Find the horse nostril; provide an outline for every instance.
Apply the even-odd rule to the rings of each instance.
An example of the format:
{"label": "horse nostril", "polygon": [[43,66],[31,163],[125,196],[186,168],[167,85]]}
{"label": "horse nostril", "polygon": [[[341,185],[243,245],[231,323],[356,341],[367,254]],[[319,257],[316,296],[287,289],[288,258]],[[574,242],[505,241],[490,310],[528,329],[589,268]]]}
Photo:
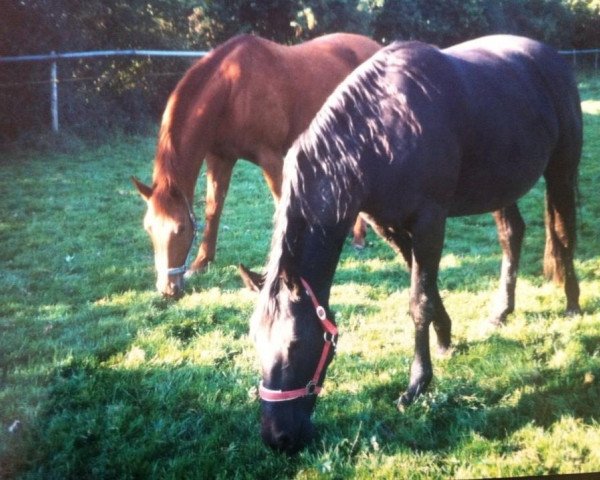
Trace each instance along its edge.
{"label": "horse nostril", "polygon": [[284,432],[277,435],[274,439],[274,445],[276,449],[283,452],[292,453],[296,450],[294,447],[293,441],[290,435]]}
{"label": "horse nostril", "polygon": [[162,288],[158,288],[161,293],[162,293],[163,297],[169,298],[176,299],[180,298],[183,294],[183,289],[178,285],[174,283],[170,283]]}

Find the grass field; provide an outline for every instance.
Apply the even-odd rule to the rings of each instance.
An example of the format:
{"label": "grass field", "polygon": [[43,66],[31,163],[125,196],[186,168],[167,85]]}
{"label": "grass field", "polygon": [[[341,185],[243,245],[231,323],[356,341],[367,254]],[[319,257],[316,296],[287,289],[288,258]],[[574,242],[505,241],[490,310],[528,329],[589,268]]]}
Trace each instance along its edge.
{"label": "grass field", "polygon": [[[223,217],[216,263],[188,284],[186,296],[174,303],[155,295],[151,245],[141,226],[145,206],[128,181],[131,173],[149,181],[155,138],[115,138],[112,143],[67,154],[14,151],[1,153],[0,172],[0,478],[65,479],[104,478],[467,478],[600,471],[600,195],[600,78],[581,81],[586,133],[580,180],[579,237],[576,266],[581,283],[583,316],[564,318],[564,296],[561,289],[542,280],[543,224],[543,185],[539,185],[519,203],[528,226],[517,292],[517,310],[504,328],[493,329],[484,322],[497,284],[500,258],[493,221],[489,215],[450,220],[439,286],[453,324],[456,351],[450,359],[434,359],[435,379],[428,392],[401,413],[393,403],[406,385],[413,344],[413,326],[408,314],[408,277],[405,267],[371,231],[368,248],[358,253],[347,245],[336,275],[331,301],[342,336],[314,417],[321,435],[312,446],[292,459],[264,448],[258,434],[257,363],[247,324],[256,296],[242,288],[235,266],[240,262],[262,269],[269,246],[273,205],[258,169],[243,161],[238,164]],[[203,178],[195,210],[202,213]]]}

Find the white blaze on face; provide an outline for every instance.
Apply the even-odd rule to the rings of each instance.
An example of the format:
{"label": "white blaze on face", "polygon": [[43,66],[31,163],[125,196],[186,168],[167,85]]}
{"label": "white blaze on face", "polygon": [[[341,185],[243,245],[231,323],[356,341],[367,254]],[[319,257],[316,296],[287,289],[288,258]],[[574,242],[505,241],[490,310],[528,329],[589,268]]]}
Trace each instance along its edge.
{"label": "white blaze on face", "polygon": [[[280,310],[278,313],[278,318],[272,319],[264,319],[263,316],[268,310],[261,303],[268,300],[264,290],[251,320],[251,334],[254,340],[260,363],[263,374],[263,377],[268,377],[275,365],[279,365],[284,369],[289,363],[289,355],[290,347],[296,339],[294,331],[294,323],[292,317],[287,313],[288,298],[280,298]],[[280,292],[280,297],[286,297],[290,294]]]}
{"label": "white blaze on face", "polygon": [[174,220],[163,215],[157,214],[152,202],[148,202],[148,209],[144,221],[144,227],[148,233],[153,243],[155,268],[157,273],[157,281],[156,286],[159,291],[167,293],[169,284],[171,280],[167,273],[169,266],[169,248],[171,241],[178,233],[179,226]]}

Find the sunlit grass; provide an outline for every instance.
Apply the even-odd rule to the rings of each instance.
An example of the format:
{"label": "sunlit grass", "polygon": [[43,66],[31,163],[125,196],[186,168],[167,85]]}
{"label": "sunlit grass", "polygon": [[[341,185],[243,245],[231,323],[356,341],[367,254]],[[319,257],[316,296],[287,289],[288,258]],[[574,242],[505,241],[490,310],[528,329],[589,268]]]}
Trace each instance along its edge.
{"label": "sunlit grass", "polygon": [[[394,403],[407,384],[414,343],[412,322],[408,313],[409,277],[404,263],[370,231],[366,250],[344,249],[330,298],[341,332],[337,353],[314,417],[321,435],[312,446],[291,459],[264,448],[258,435],[257,360],[247,326],[257,296],[243,289],[236,268],[239,261],[261,270],[269,249],[273,204],[259,170],[246,162],[238,163],[223,216],[216,262],[188,283],[185,297],[174,303],[155,294],[151,246],[141,226],[144,204],[128,181],[131,174],[149,181],[155,139],[151,138],[116,139],[111,144],[70,153],[8,152],[0,162],[0,478],[466,478],[599,471],[600,433],[600,258],[598,254],[600,203],[596,190],[600,177],[600,83],[593,78],[581,83],[587,133],[580,178],[579,237],[576,266],[581,283],[583,316],[565,318],[563,290],[541,278],[544,235],[542,183],[519,203],[528,226],[514,312],[503,329],[492,328],[486,321],[497,286],[500,257],[493,220],[489,215],[449,220],[440,274],[440,292],[453,322],[454,355],[434,358],[434,380],[429,391],[402,413]],[[200,178],[195,210],[201,218],[205,177]]]}

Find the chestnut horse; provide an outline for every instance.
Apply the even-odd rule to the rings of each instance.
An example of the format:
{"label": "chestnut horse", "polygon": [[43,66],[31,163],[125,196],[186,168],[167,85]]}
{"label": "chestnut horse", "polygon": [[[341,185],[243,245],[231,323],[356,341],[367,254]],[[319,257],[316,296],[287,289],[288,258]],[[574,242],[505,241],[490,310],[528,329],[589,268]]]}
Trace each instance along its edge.
{"label": "chestnut horse", "polygon": [[[280,197],[283,157],[294,140],[306,127],[332,91],[352,70],[379,49],[380,45],[365,36],[340,33],[327,35],[295,46],[283,46],[252,35],[239,35],[216,48],[190,68],[171,94],[162,118],[155,159],[152,186],[148,186],[133,178],[134,183],[147,203],[144,225],[152,240],[157,274],[157,289],[167,296],[181,295],[188,254],[191,250],[196,228],[193,212],[193,201],[196,182],[204,159],[207,165],[206,222],[198,254],[189,268],[189,273],[201,270],[214,259],[219,221],[234,165],[239,158],[247,159],[260,167],[276,202]],[[361,242],[362,229],[355,232],[356,241]]]}
{"label": "chestnut horse", "polygon": [[451,322],[439,294],[437,280],[447,217],[495,212],[503,252],[500,297],[503,304],[516,279],[524,224],[516,203],[543,175],[546,181],[546,231],[545,274],[563,280],[568,314],[579,312],[579,288],[573,262],[576,234],[576,184],[582,144],[582,115],[577,87],[569,66],[552,48],[526,38],[502,35],[480,38],[443,50],[419,42],[395,43],[377,53],[357,69],[331,95],[306,132],[300,136],[285,157],[283,192],[277,213],[266,277],[251,323],[263,372],[259,392],[262,403],[261,427],[264,441],[274,448],[294,453],[310,439],[314,430],[310,418],[336,344],[337,330],[329,306],[330,290],[346,232],[359,211],[365,213],[371,224],[392,246],[411,259],[410,310],[415,329],[415,350],[407,388],[398,401],[404,406],[428,387],[433,375],[428,330],[432,323],[441,352],[451,347]]}

